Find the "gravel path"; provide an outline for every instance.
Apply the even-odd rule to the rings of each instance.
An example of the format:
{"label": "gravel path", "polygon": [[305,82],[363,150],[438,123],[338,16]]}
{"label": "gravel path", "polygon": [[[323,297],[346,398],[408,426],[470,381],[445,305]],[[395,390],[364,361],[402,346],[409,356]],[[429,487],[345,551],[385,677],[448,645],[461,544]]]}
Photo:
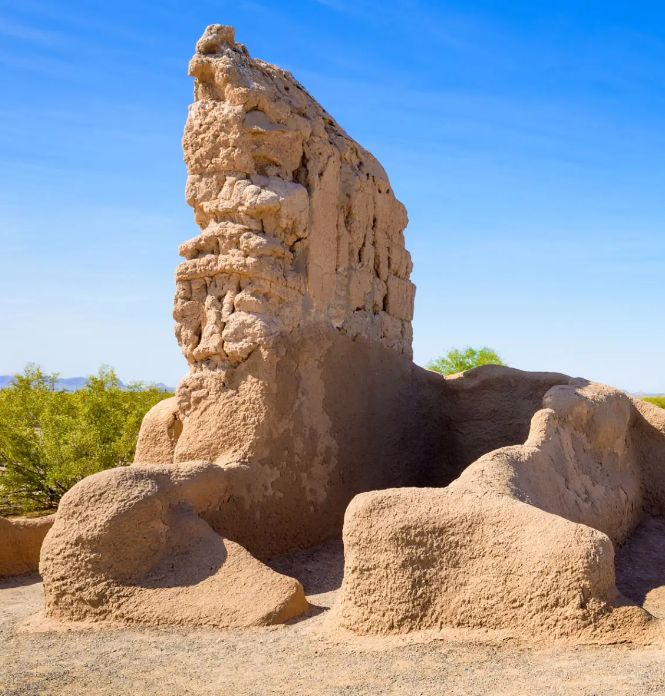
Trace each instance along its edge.
{"label": "gravel path", "polygon": [[213,695],[220,696],[279,694],[328,696],[353,694],[415,696],[432,694],[512,696],[551,695],[580,696],[665,694],[665,650],[658,648],[607,647],[528,649],[513,646],[466,645],[438,640],[413,645],[403,639],[335,640],[324,631],[325,612],[332,604],[341,579],[341,545],[334,543],[272,562],[274,569],[296,575],[303,583],[314,607],[310,615],[292,625],[252,630],[108,628],[45,633],[27,633],[16,626],[42,607],[42,588],[38,575],[0,582],[0,695],[5,696],[147,696]]}

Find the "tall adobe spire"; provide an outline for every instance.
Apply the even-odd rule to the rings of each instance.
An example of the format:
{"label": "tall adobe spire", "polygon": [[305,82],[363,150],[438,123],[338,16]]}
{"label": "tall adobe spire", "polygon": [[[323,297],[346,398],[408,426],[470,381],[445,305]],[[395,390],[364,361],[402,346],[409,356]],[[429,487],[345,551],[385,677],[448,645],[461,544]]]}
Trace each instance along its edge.
{"label": "tall adobe spire", "polygon": [[394,195],[384,169],[372,155],[354,141],[288,72],[250,57],[246,47],[236,42],[233,27],[210,25],[199,42],[188,71],[195,79],[195,102],[190,107],[183,142],[188,174],[186,196],[202,233],[179,247],[186,260],[176,270],[177,289],[174,312],[177,339],[192,370],[224,372],[237,367],[260,345],[301,325],[325,323],[352,337],[360,336],[410,356],[415,287],[409,281],[412,265],[404,241],[407,213]]}

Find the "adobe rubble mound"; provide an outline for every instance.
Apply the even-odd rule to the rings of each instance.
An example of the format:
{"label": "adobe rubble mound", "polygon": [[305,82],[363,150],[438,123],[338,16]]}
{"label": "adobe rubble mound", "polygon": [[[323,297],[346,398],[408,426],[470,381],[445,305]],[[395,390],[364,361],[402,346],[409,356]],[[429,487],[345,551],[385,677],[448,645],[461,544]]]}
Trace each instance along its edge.
{"label": "adobe rubble mound", "polygon": [[216,534],[200,516],[210,505],[216,504],[224,472],[218,467],[205,463],[190,463],[152,470],[135,467],[110,470],[87,478],[63,496],[54,526],[42,548],[40,569],[44,579],[46,616],[68,622],[76,621],[168,625],[202,625],[223,627],[262,626],[286,622],[308,608],[302,585],[294,579],[278,574],[254,558],[242,547]]}

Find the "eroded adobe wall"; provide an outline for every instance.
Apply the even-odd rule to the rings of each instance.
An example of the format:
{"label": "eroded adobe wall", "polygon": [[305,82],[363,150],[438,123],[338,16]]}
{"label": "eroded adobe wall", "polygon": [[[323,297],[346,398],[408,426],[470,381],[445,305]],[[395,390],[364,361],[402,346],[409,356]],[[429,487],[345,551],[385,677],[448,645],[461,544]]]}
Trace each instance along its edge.
{"label": "eroded adobe wall", "polygon": [[185,260],[176,270],[175,330],[191,373],[179,384],[175,401],[163,402],[146,417],[137,448],[137,464],[206,460],[227,468],[232,487],[207,517],[215,529],[263,557],[303,548],[340,533],[344,510],[356,492],[412,485],[446,485],[480,454],[498,446],[522,441],[543,394],[561,377],[500,371],[485,380],[485,370],[457,380],[444,380],[413,365],[411,358],[411,326],[415,289],[409,280],[412,264],[403,239],[407,213],[395,197],[385,171],[370,153],[353,141],[289,73],[250,57],[228,27],[212,26],[206,32],[189,67],[195,82],[195,102],[190,108],[183,144],[188,171],[187,197],[202,233],[180,247]]}
{"label": "eroded adobe wall", "polygon": [[665,410],[643,400],[631,398],[633,406],[633,413],[630,426],[631,431],[630,444],[632,448],[632,456],[641,463],[641,469],[643,481],[642,485],[645,508],[651,515],[665,516]]}
{"label": "eroded adobe wall", "polygon": [[660,627],[646,611],[625,601],[615,588],[614,549],[629,537],[645,512],[662,507],[665,473],[665,422],[659,413],[632,403],[623,392],[581,380],[571,380],[568,385],[555,385],[544,398],[544,408],[534,415],[526,443],[494,450],[472,463],[455,482],[443,489],[406,489],[366,493],[355,498],[348,508],[344,524],[345,570],[340,600],[334,610],[334,623],[357,633],[396,633],[436,628],[489,631],[496,636],[577,642],[661,641]]}
{"label": "eroded adobe wall", "polygon": [[174,312],[178,341],[194,373],[207,370],[226,372],[241,363],[264,341],[307,323],[325,323],[352,337],[362,335],[402,354],[411,355],[411,323],[415,288],[409,281],[412,265],[404,241],[407,213],[393,194],[386,173],[373,156],[352,140],[288,72],[250,57],[245,47],[235,42],[233,28],[214,25],[207,30],[189,67],[195,82],[195,101],[189,111],[183,145],[188,172],[187,196],[202,234],[180,246],[186,261],[176,270],[177,290]]}
{"label": "eroded adobe wall", "polygon": [[207,29],[189,66],[195,81],[195,101],[189,112],[183,142],[188,174],[186,195],[201,233],[179,247],[185,261],[176,269],[175,332],[191,371],[178,387],[175,402],[157,407],[145,419],[137,450],[137,464],[206,460],[227,467],[236,489],[222,500],[217,515],[208,515],[216,529],[263,556],[300,548],[340,533],[344,507],[356,492],[417,481],[424,450],[435,438],[439,418],[425,418],[426,396],[415,382],[411,348],[415,286],[409,281],[412,265],[403,237],[408,218],[403,205],[396,199],[385,171],[373,156],[354,141],[288,72],[250,57],[245,47],[235,41],[232,28],[215,25]]}
{"label": "eroded adobe wall", "polygon": [[6,518],[0,517],[0,577],[17,575],[34,572],[38,570],[40,551],[43,540],[53,524],[55,515],[50,515],[45,517],[35,518]]}
{"label": "eroded adobe wall", "polygon": [[436,407],[441,416],[443,437],[440,446],[440,458],[433,468],[425,471],[425,486],[445,486],[481,456],[498,448],[525,442],[528,436],[532,417],[542,408],[544,396],[553,386],[567,384],[571,378],[565,374],[546,372],[528,372],[503,366],[485,365],[459,374],[443,377],[434,373],[429,373],[432,386],[439,395]]}

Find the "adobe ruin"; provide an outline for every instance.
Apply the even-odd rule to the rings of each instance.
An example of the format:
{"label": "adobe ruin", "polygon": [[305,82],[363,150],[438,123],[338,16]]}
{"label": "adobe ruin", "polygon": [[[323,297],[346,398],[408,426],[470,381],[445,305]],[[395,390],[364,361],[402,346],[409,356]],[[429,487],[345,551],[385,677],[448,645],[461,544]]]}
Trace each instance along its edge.
{"label": "adobe ruin", "polygon": [[554,373],[528,373],[492,365],[446,379],[413,364],[411,354],[414,288],[404,238],[407,216],[379,162],[348,135],[289,73],[251,57],[229,26],[213,25],[203,34],[189,68],[196,85],[183,140],[188,175],[186,194],[201,233],[179,248],[185,260],[176,270],[175,333],[190,368],[173,398],[160,403],[144,419],[134,465],[88,477],[65,495],[41,553],[46,616],[64,621],[99,621],[169,625],[249,626],[284,622],[308,610],[301,583],[272,571],[262,561],[345,535],[345,575],[339,604],[331,614],[331,623],[357,633],[390,633],[436,628],[475,628],[584,641],[600,638],[652,640],[654,623],[645,610],[625,604],[614,586],[613,550],[634,528],[644,511],[660,510],[661,462],[665,461],[665,425],[659,414],[612,390]]}

